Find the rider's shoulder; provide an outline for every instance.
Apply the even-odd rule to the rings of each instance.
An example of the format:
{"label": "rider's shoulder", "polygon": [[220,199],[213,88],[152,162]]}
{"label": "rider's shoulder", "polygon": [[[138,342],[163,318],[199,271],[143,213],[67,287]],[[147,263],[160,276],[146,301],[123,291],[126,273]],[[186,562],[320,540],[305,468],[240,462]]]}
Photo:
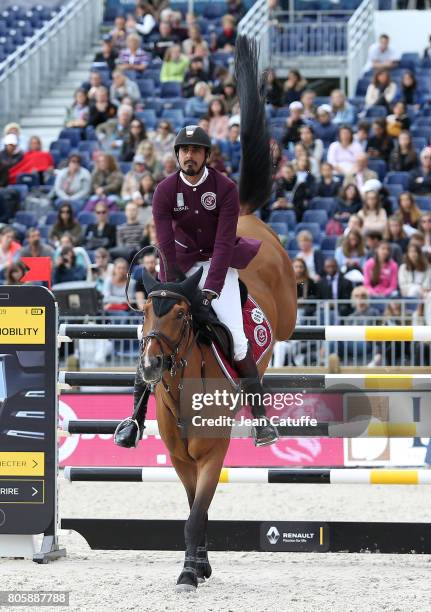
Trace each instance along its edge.
{"label": "rider's shoulder", "polygon": [[156,190],[157,192],[162,193],[168,192],[174,187],[176,187],[178,179],[179,174],[178,170],[172,174],[168,176],[158,183]]}
{"label": "rider's shoulder", "polygon": [[226,190],[237,189],[237,185],[234,181],[224,174],[213,168],[209,167],[208,169],[209,175],[212,179],[216,181],[218,188],[224,189]]}

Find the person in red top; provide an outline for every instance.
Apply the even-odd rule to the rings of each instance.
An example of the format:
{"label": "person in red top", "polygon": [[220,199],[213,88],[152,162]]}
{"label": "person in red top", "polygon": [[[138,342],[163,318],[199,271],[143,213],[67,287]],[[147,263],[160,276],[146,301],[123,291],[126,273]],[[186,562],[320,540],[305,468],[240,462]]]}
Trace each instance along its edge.
{"label": "person in red top", "polygon": [[[246,393],[258,393],[260,398],[263,392],[257,367],[244,332],[238,276],[238,270],[246,267],[260,248],[260,241],[235,236],[240,209],[238,190],[233,181],[213,168],[207,167],[212,144],[207,133],[195,124],[181,129],[175,140],[174,146],[180,169],[159,183],[153,197],[153,213],[159,246],[166,259],[168,270],[161,267],[161,282],[178,280],[178,270],[188,277],[203,267],[203,272],[199,286],[202,291],[201,311],[207,315],[212,307],[221,322],[227,325],[233,337],[235,365]],[[127,446],[131,438],[138,440],[144,424],[146,408],[144,400],[124,428],[117,429],[115,440],[118,445]],[[263,419],[264,424],[255,427],[255,444],[259,446],[271,444],[278,439],[277,429],[267,420],[263,403],[259,401],[259,406],[252,406],[253,416]],[[135,400],[139,399],[139,393],[135,393]]]}
{"label": "person in red top", "polygon": [[10,226],[4,226],[0,232],[0,272],[3,272],[5,268],[6,268],[12,264],[17,253],[21,248],[21,244],[15,240],[15,234],[14,229]]}

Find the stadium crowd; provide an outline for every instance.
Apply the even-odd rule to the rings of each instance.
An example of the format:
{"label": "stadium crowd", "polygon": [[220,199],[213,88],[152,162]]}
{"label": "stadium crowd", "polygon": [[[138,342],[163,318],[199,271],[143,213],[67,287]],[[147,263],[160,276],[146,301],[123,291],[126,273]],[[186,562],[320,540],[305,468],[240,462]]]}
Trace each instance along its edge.
{"label": "stadium crowd", "polygon": [[[245,10],[241,0],[229,0],[227,14],[184,15],[169,8],[166,2],[137,2],[135,14],[117,16],[111,30],[104,35],[87,79],[75,93],[62,132],[46,153],[37,135],[27,139],[17,123],[5,126],[0,159],[0,271],[6,283],[18,282],[25,270],[19,256],[50,256],[53,261],[53,283],[95,279],[104,295],[104,311],[128,314],[124,291],[128,263],[140,248],[156,242],[152,212],[152,197],[157,184],[178,167],[172,147],[176,131],[185,124],[198,124],[209,132],[213,145],[209,165],[237,181],[241,155],[239,110],[232,71],[237,25]],[[421,62],[428,65],[428,47],[422,60],[401,63],[392,50],[388,36],[384,35],[370,48],[366,88],[359,82],[358,96],[350,100],[337,88],[327,97],[319,97],[296,68],[282,82],[271,68],[267,72],[267,112],[272,138],[274,192],[270,201],[259,214],[279,235],[294,264],[300,302],[300,318],[312,316],[316,308],[302,300],[334,300],[334,316],[362,322],[383,315],[383,308],[375,299],[402,297],[414,301],[417,317],[431,322],[431,207],[431,94],[428,81],[419,79]],[[157,268],[156,257],[148,255],[143,263],[155,275]],[[136,301],[143,300],[138,281]]]}

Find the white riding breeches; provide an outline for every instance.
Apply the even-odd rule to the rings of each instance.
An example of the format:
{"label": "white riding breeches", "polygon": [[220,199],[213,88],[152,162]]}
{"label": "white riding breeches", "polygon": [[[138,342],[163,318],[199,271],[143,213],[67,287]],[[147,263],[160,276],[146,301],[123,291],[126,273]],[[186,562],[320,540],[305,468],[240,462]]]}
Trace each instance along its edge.
{"label": "white riding breeches", "polygon": [[[242,360],[246,356],[248,345],[247,337],[244,332],[240,293],[238,279],[239,277],[237,269],[229,267],[226,276],[225,282],[219,298],[215,297],[212,301],[212,306],[220,321],[228,327],[233,337],[234,349],[234,360]],[[187,277],[196,272],[201,267],[203,267],[203,273],[199,285],[202,290],[210,268],[210,260],[197,263],[185,273]]]}

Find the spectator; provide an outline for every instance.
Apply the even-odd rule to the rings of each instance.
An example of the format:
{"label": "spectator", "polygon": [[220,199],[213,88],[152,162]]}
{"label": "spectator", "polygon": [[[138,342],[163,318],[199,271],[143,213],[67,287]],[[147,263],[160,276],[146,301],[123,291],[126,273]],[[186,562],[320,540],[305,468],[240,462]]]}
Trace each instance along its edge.
{"label": "spectator", "polygon": [[363,207],[357,214],[362,218],[364,223],[363,228],[363,233],[366,234],[371,231],[383,233],[386,227],[387,221],[387,213],[381,205],[378,192],[373,190],[365,194]]}
{"label": "spectator", "polygon": [[94,257],[95,262],[91,270],[91,280],[96,283],[96,287],[99,292],[103,294],[104,281],[112,276],[113,269],[113,265],[110,261],[110,255],[107,249],[102,247],[98,247],[95,252]]}
{"label": "spectator", "polygon": [[431,270],[430,266],[418,245],[410,245],[404,257],[404,263],[399,267],[398,280],[401,297],[414,298],[425,298],[431,288]]}
{"label": "spectator", "polygon": [[[16,136],[17,142],[17,151],[23,152],[27,150],[28,144],[26,136],[22,132],[21,128],[19,124],[15,122],[11,122],[5,126],[3,132],[4,138],[11,134]],[[3,140],[3,149],[5,144]]]}
{"label": "spectator", "polygon": [[284,153],[279,143],[273,139],[270,141],[271,151],[271,156],[273,169],[272,172],[272,176],[273,180],[278,180],[276,179],[282,178],[282,172],[285,166],[289,163],[287,157]]}
{"label": "spectator", "polygon": [[228,175],[228,171],[225,165],[223,155],[219,145],[215,143],[212,147],[208,163],[208,166],[215,169],[223,174]]}
{"label": "spectator", "polygon": [[385,69],[381,69],[374,74],[373,79],[367,89],[365,99],[365,107],[369,108],[373,106],[385,106],[388,112],[391,103],[393,102],[397,93],[397,88],[396,83],[391,80],[391,76],[389,70]]}
{"label": "spectator", "polygon": [[392,203],[387,188],[377,179],[370,179],[365,182],[362,188],[362,198],[365,199],[367,193],[370,191],[376,192],[381,206],[386,212],[388,216],[392,214]]}
{"label": "spectator", "polygon": [[307,266],[304,260],[297,256],[292,263],[296,281],[297,288],[298,310],[299,317],[310,316],[314,314],[316,309],[315,305],[302,303],[305,300],[314,300],[317,296],[317,286],[314,280],[309,275]]}
{"label": "spectator", "polygon": [[347,222],[352,214],[358,213],[362,206],[362,201],[357,185],[350,183],[343,186],[332,213],[334,219],[342,223]]}
{"label": "spectator", "polygon": [[130,126],[133,115],[133,110],[130,106],[123,104],[118,109],[118,113],[117,117],[111,119],[106,122],[99,125],[96,130],[96,134],[103,150],[110,153],[113,150],[121,150],[123,140],[125,135],[130,130]]}
{"label": "spectator", "polygon": [[228,115],[229,114],[235,113],[238,106],[238,99],[236,91],[236,87],[233,81],[225,81],[223,87],[223,91],[221,96],[225,104]]}
{"label": "spectator", "polygon": [[154,176],[158,176],[161,171],[161,166],[160,162],[157,158],[154,146],[150,140],[146,140],[141,142],[138,148],[137,152],[137,156],[143,156],[145,166],[145,170],[150,172]]}
{"label": "spectator", "polygon": [[85,281],[87,277],[87,272],[84,267],[76,263],[76,257],[72,247],[65,246],[61,250],[60,255],[57,259],[54,269],[53,278],[53,285],[66,282],[81,281]]}
{"label": "spectator", "polygon": [[424,59],[427,59],[431,57],[431,34],[429,37],[428,44],[424,49],[423,56]]}
{"label": "spectator", "polygon": [[110,31],[109,36],[111,40],[113,48],[118,52],[126,48],[127,35],[126,26],[126,19],[124,15],[117,15],[114,22],[114,28]]}
{"label": "spectator", "polygon": [[[209,77],[208,73],[204,70],[202,58],[198,56],[195,56],[191,58],[189,67],[184,77],[182,88],[183,97],[190,98],[194,95],[196,96],[196,85],[199,83],[207,84]],[[209,85],[208,87],[208,91],[210,94]]]}
{"label": "spectator", "polygon": [[393,142],[387,132],[385,119],[381,118],[374,119],[372,126],[373,128],[373,135],[368,139],[367,152],[370,158],[375,159],[380,159],[388,163],[393,147]]}
{"label": "spectator", "polygon": [[292,164],[288,164],[281,169],[281,177],[276,181],[275,192],[276,200],[272,209],[294,209],[298,222],[301,221],[303,214],[314,194],[313,190],[314,186],[314,181],[310,174],[307,174],[307,179],[301,182],[298,177]]}
{"label": "spectator", "polygon": [[141,40],[138,34],[129,34],[127,37],[127,47],[120,52],[118,61],[118,65],[121,70],[133,71],[143,73],[146,69],[150,61],[150,58],[146,52],[140,47]]}
{"label": "spectator", "polygon": [[124,134],[119,159],[124,162],[128,162],[132,161],[136,153],[138,147],[141,142],[147,138],[146,128],[144,122],[136,118],[132,118],[128,131]]}
{"label": "spectator", "polygon": [[311,233],[307,230],[302,230],[297,235],[297,241],[299,249],[298,253],[296,254],[296,258],[301,258],[306,264],[309,276],[315,281],[319,281],[324,272],[324,258],[321,250],[313,246],[313,238]]}
{"label": "spectator", "polygon": [[267,68],[266,73],[266,103],[272,107],[278,108],[283,106],[283,88],[276,76],[275,70],[271,68]]}
{"label": "spectator", "polygon": [[298,155],[293,164],[294,166],[297,177],[297,180],[301,183],[306,183],[308,188],[309,192],[314,195],[316,187],[316,180],[314,175],[312,171],[311,162],[305,151],[300,143],[296,144],[296,148],[302,148],[302,152],[298,152]]}
{"label": "spectator", "polygon": [[227,0],[228,13],[233,16],[234,16],[237,23],[241,20],[244,15],[246,14],[247,10],[242,0]]}
{"label": "spectator", "polygon": [[367,150],[368,142],[370,127],[368,121],[362,121],[358,123],[358,124],[356,133],[354,137],[355,141],[359,144],[364,152]]}
{"label": "spectator", "polygon": [[108,90],[104,87],[100,87],[96,93],[94,102],[90,106],[88,122],[89,125],[95,128],[101,124],[105,123],[116,115],[117,109],[109,100]]}
{"label": "spectator", "polygon": [[78,202],[85,199],[89,196],[91,188],[91,176],[89,171],[81,165],[81,156],[77,153],[72,152],[69,156],[67,162],[67,166],[57,173],[54,186],[54,193],[55,197],[61,200],[69,202]]}
{"label": "spectator", "polygon": [[136,154],[133,160],[132,168],[126,175],[123,183],[121,192],[121,196],[123,200],[131,200],[134,193],[139,190],[139,182],[143,175],[146,170],[145,163],[145,157],[141,154]]}
{"label": "spectator", "polygon": [[91,276],[91,268],[92,264],[89,256],[86,250],[81,246],[75,246],[75,242],[73,237],[71,233],[65,232],[61,237],[56,248],[54,252],[54,261],[56,261],[60,255],[63,248],[68,247],[72,248],[76,258],[76,264],[83,267],[87,273],[87,280],[90,280]]}
{"label": "spectator", "polygon": [[18,139],[16,135],[12,133],[9,134],[4,137],[4,149],[0,153],[0,186],[6,186],[9,182],[9,171],[23,159],[23,154],[18,147]]}
{"label": "spectator", "polygon": [[355,325],[376,325],[376,319],[380,314],[378,310],[369,304],[369,293],[367,289],[364,285],[359,285],[353,289],[351,297],[354,310],[349,316],[349,320]]}
{"label": "spectator", "polygon": [[[308,156],[313,159],[316,163],[319,170],[320,168],[320,163],[322,159],[323,155],[323,144],[321,140],[315,138],[313,127],[310,125],[304,125],[299,128],[300,142],[304,147]],[[315,176],[319,176],[320,172],[318,171]]]}
{"label": "spectator", "polygon": [[300,101],[301,95],[304,90],[306,85],[306,81],[302,77],[298,70],[290,70],[289,72],[283,88],[284,90],[284,105],[289,105],[293,102]]}
{"label": "spectator", "polygon": [[[123,258],[117,258],[114,262],[112,274],[107,276],[104,283],[103,290],[103,298],[104,310],[108,313],[113,315],[128,316],[129,306],[126,297],[126,291],[128,266],[128,262]],[[135,280],[130,278],[128,290],[128,296],[134,296]]]}
{"label": "spectator", "polygon": [[100,89],[104,87],[102,76],[100,72],[96,70],[92,70],[90,73],[89,81],[82,84],[81,89],[86,91],[89,103],[93,103],[96,99],[97,94]]}
{"label": "spectator", "polygon": [[328,147],[336,139],[338,130],[337,126],[332,123],[331,118],[331,108],[328,104],[324,104],[317,107],[316,117],[316,121],[314,124],[315,137],[321,139],[325,147]]}
{"label": "spectator", "polygon": [[171,124],[167,121],[162,119],[159,123],[157,130],[155,134],[152,139],[153,144],[156,155],[158,159],[162,159],[164,157],[168,154],[172,154],[174,144],[175,136],[173,132]]}
{"label": "spectator", "polygon": [[399,95],[402,102],[406,105],[414,105],[418,108],[422,101],[422,97],[418,88],[416,77],[412,71],[406,70],[402,76],[400,90]]}
{"label": "spectator", "polygon": [[355,123],[355,110],[353,106],[347,101],[345,95],[342,90],[336,89],[331,92],[331,97],[332,119],[333,123],[337,125],[344,124],[351,125]]}
{"label": "spectator", "polygon": [[345,274],[354,269],[358,270],[362,272],[366,261],[364,240],[361,232],[357,230],[350,230],[350,232],[343,237],[340,245],[336,248],[334,257],[342,273]]}
{"label": "spectator", "polygon": [[397,65],[397,54],[390,46],[390,40],[388,35],[382,34],[377,42],[370,46],[368,54],[368,61],[366,71],[372,68],[375,70],[385,69],[389,70],[393,68]]}
{"label": "spectator", "polygon": [[4,278],[3,285],[17,285],[26,284],[30,281],[24,281],[24,283],[21,282],[22,278],[24,277],[28,270],[27,266],[21,261],[16,261],[9,266],[4,269]]}
{"label": "spectator", "polygon": [[145,172],[140,181],[139,189],[133,196],[132,201],[138,208],[138,221],[143,227],[147,223],[152,216],[152,201],[156,185],[153,177],[150,172]]}
{"label": "spectator", "polygon": [[418,226],[421,215],[420,209],[418,207],[413,196],[410,192],[402,192],[398,198],[398,210],[397,212],[401,218],[404,225],[404,228],[408,234],[415,233],[415,230]]}
{"label": "spectator", "polygon": [[409,240],[403,228],[403,221],[401,215],[395,214],[389,217],[388,222],[383,235],[383,238],[392,245],[398,245],[403,253],[406,252]]}
{"label": "spectator", "polygon": [[106,66],[109,70],[110,74],[115,70],[117,58],[118,58],[118,51],[114,47],[113,40],[109,34],[103,37],[101,50],[94,55],[93,63],[94,63]]}
{"label": "spectator", "polygon": [[367,260],[364,266],[364,284],[371,297],[381,298],[394,297],[398,294],[397,289],[398,267],[397,263],[391,258],[391,251],[389,243],[382,241],[378,246],[373,257]]}
{"label": "spectator", "polygon": [[400,134],[402,130],[408,130],[410,126],[410,120],[406,112],[406,107],[403,101],[399,101],[394,104],[393,109],[393,114],[387,116],[386,121],[387,129],[387,133],[393,138],[397,138]]}
{"label": "spectator", "polygon": [[[155,254],[148,252],[143,254],[142,260],[139,267],[145,269],[153,278],[157,279],[157,258]],[[146,293],[145,288],[143,283],[140,279],[139,270],[136,276],[136,297],[137,307],[142,311],[146,298]]]}
{"label": "spectator", "polygon": [[57,221],[52,227],[49,233],[49,240],[56,246],[63,234],[67,232],[71,235],[75,244],[80,244],[82,236],[82,228],[78,220],[74,216],[73,209],[69,203],[62,203],[58,210]]}
{"label": "spectator", "polygon": [[353,140],[353,132],[350,126],[343,125],[339,129],[338,141],[331,143],[328,150],[327,159],[337,173],[346,175],[353,172],[358,157],[362,151],[360,145]]}
{"label": "spectator", "polygon": [[363,219],[356,214],[352,214],[349,219],[346,227],[343,234],[344,236],[348,234],[349,232],[354,230],[359,231],[362,235],[363,231]]}
{"label": "spectator", "polygon": [[[366,251],[366,255],[367,259],[368,259],[374,256],[376,252],[379,245],[383,238],[382,232],[375,231],[371,230],[365,236]],[[398,244],[394,243],[390,243],[391,258],[395,260],[398,265],[402,264],[403,253]]]}
{"label": "spectator", "polygon": [[144,230],[143,237],[141,243],[141,248],[157,244],[157,239],[154,220],[155,219],[151,218],[146,225]]}
{"label": "spectator", "polygon": [[347,174],[344,179],[343,185],[345,186],[350,184],[354,184],[358,189],[361,192],[366,182],[370,180],[377,179],[377,173],[374,171],[368,168],[368,154],[365,152],[361,152],[357,155],[355,164],[352,173]]}
{"label": "spectator", "polygon": [[431,196],[431,147],[427,146],[421,151],[420,158],[421,166],[417,169],[415,169],[410,172],[410,181],[409,190],[417,194]]}
{"label": "spectator", "polygon": [[16,257],[21,248],[21,244],[17,241],[15,237],[15,233],[14,229],[10,226],[6,225],[0,229],[0,272],[3,272],[5,268],[11,265]]}
{"label": "spectator", "polygon": [[115,105],[119,107],[125,97],[129,97],[134,104],[140,100],[141,96],[139,88],[136,82],[126,77],[122,70],[116,69],[112,74],[112,83],[110,89],[110,100]]}
{"label": "spectator", "polygon": [[188,68],[189,62],[186,56],[181,54],[181,46],[176,44],[166,50],[160,74],[160,82],[170,82],[174,81],[182,83]]}
{"label": "spectator", "polygon": [[123,176],[114,157],[112,155],[101,152],[97,156],[94,169],[91,176],[91,192],[100,198],[110,196],[119,196],[120,194],[123,181]]}
{"label": "spectator", "polygon": [[179,43],[177,36],[172,32],[172,28],[169,22],[165,21],[161,21],[159,25],[159,35],[158,39],[155,44],[153,53],[163,60],[165,55],[166,51],[174,45]]}
{"label": "spectator", "polygon": [[429,261],[431,258],[431,212],[424,212],[421,216],[419,223],[419,230],[423,238],[423,243],[424,244],[420,245],[422,250],[427,256]]}
{"label": "spectator", "polygon": [[304,120],[311,120],[309,121],[315,120],[316,116],[316,110],[315,101],[316,95],[314,91],[310,89],[303,90],[300,100],[303,106],[303,112],[302,116]]}
{"label": "spectator", "polygon": [[415,169],[418,165],[419,162],[416,150],[413,146],[412,138],[410,132],[406,131],[401,131],[398,137],[395,147],[391,153],[389,163],[389,169],[392,171],[397,171],[408,172]]}
{"label": "spectator", "polygon": [[124,258],[128,259],[136,253],[140,249],[141,241],[143,236],[144,226],[138,222],[138,207],[133,203],[129,202],[125,207],[126,223],[123,224],[117,227],[117,246],[114,253],[119,253],[120,251],[124,254]]}
{"label": "spectator", "polygon": [[230,173],[236,173],[239,171],[239,167],[241,156],[240,129],[238,124],[234,123],[229,126],[229,131],[227,140],[222,141],[222,149],[227,159],[228,164]]}
{"label": "spectator", "polygon": [[344,277],[344,275],[339,271],[336,259],[329,257],[324,261],[324,273],[317,284],[317,299],[329,301],[330,307],[337,308],[339,316],[347,316],[351,311],[350,303],[346,304],[338,303],[337,305],[338,300],[350,300],[353,287],[352,283]]}
{"label": "spectator", "polygon": [[67,115],[66,124],[67,127],[82,128],[86,127],[89,119],[89,103],[87,94],[84,89],[78,89],[75,93],[74,102],[71,107],[68,111]]}
{"label": "spectator", "polygon": [[236,27],[235,18],[231,15],[227,14],[222,17],[222,31],[218,34],[216,42],[216,47],[220,50],[229,53],[233,53],[234,51],[235,44],[237,32],[236,31]]}
{"label": "spectator", "polygon": [[320,167],[320,172],[321,176],[319,181],[316,187],[316,197],[322,197],[335,198],[339,191],[341,186],[340,181],[338,177],[334,175],[332,166],[327,162],[323,162]]}
{"label": "spectator", "polygon": [[87,226],[84,238],[84,247],[88,250],[94,250],[102,247],[106,249],[110,249],[116,246],[116,228],[113,224],[109,223],[109,210],[107,205],[102,201],[98,201],[95,207],[96,223],[92,223]]}
{"label": "spectator", "polygon": [[37,227],[30,227],[26,232],[27,245],[23,246],[20,252],[20,257],[46,257],[53,258],[54,252],[53,248],[41,240],[41,236],[40,231]]}
{"label": "spectator", "polygon": [[295,101],[289,104],[289,115],[286,121],[286,129],[282,137],[282,144],[286,149],[290,143],[296,144],[300,139],[300,128],[305,125],[305,123],[302,117],[303,109],[302,103],[298,101]]}
{"label": "spectator", "polygon": [[209,134],[212,139],[219,140],[227,139],[228,134],[228,128],[229,118],[227,114],[224,101],[220,98],[214,98],[209,104]]}
{"label": "spectator", "polygon": [[[189,26],[188,31],[188,38],[185,39],[182,44],[182,51],[188,58],[192,58],[195,56],[196,48],[201,46],[205,46],[208,48],[207,42],[203,39],[199,25],[196,23],[194,23]],[[201,71],[202,69],[202,61],[200,57],[201,63]],[[197,80],[208,80],[200,78]],[[193,59],[191,60],[193,63]]]}
{"label": "spectator", "polygon": [[156,179],[158,183],[159,182],[168,176],[176,172],[177,168],[177,161],[175,155],[172,153],[166,153],[162,159],[162,171]]}
{"label": "spectator", "polygon": [[208,105],[211,98],[211,93],[210,88],[208,84],[202,81],[197,83],[194,88],[194,96],[187,100],[185,110],[186,116],[200,117],[208,112]]}
{"label": "spectator", "polygon": [[156,20],[150,9],[150,5],[145,2],[137,2],[136,9],[135,8],[136,31],[146,40],[149,36],[154,30],[157,24]]}

